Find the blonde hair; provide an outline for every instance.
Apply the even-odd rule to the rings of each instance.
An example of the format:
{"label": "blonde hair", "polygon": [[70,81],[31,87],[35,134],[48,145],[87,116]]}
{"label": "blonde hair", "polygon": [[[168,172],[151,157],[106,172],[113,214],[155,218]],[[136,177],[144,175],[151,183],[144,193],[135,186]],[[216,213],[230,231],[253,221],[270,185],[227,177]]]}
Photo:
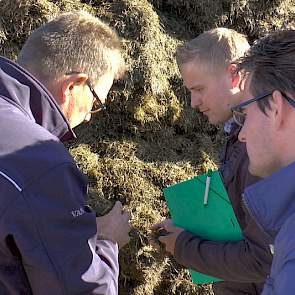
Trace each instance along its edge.
{"label": "blonde hair", "polygon": [[185,43],[177,48],[176,53],[176,58],[178,66],[181,70],[181,66],[189,62],[196,61],[205,62],[203,63],[210,64],[216,71],[216,68],[225,67],[237,59],[244,55],[244,54],[250,47],[248,42],[245,36],[241,34],[234,30],[225,28],[218,28],[203,32],[197,37]]}
{"label": "blonde hair", "polygon": [[116,32],[102,21],[86,12],[80,11],[81,12],[64,13],[45,24],[34,31],[25,43],[19,55],[17,62],[32,73],[42,82],[56,81],[65,74],[73,72],[87,73],[92,80],[98,81],[100,77],[110,71],[118,78],[122,75],[125,69],[125,64],[121,55],[121,43]]}

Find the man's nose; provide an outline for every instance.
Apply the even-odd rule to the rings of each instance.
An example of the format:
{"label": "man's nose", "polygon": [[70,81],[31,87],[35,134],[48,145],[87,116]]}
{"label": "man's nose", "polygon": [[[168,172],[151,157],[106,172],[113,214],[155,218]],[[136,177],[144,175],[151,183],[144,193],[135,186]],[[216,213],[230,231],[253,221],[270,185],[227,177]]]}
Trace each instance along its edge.
{"label": "man's nose", "polygon": [[191,107],[193,108],[197,108],[202,104],[202,100],[200,96],[198,95],[193,95],[192,93],[191,98]]}

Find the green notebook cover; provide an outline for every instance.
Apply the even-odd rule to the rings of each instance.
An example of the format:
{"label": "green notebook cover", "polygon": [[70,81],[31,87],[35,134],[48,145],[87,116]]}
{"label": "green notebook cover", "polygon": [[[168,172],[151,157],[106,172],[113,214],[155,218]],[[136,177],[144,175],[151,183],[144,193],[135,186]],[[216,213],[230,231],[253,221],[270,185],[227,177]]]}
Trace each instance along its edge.
{"label": "green notebook cover", "polygon": [[[183,228],[205,239],[216,241],[237,241],[243,238],[242,233],[229,199],[220,175],[218,171],[212,172],[207,205],[204,205],[204,196],[206,184],[207,174],[200,175],[191,179],[171,186],[164,189],[164,195],[169,208],[172,219],[175,225]],[[193,283],[200,284],[204,284],[221,281],[221,279],[206,275],[190,269]]]}

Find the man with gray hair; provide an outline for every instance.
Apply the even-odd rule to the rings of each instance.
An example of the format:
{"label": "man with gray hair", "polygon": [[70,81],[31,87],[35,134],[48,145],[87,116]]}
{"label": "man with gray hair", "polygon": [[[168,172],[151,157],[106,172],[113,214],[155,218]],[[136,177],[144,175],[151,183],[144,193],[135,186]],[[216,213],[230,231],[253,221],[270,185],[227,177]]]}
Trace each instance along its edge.
{"label": "man with gray hair", "polygon": [[268,35],[254,44],[245,57],[241,59],[238,65],[238,70],[242,72],[245,78],[242,84],[243,94],[243,102],[232,108],[234,120],[242,127],[239,136],[239,140],[245,143],[249,157],[249,172],[264,179],[245,190],[244,197],[245,206],[258,224],[270,238],[273,243],[272,247],[274,255],[270,274],[267,279],[262,294],[266,295],[287,295],[294,294],[295,286],[294,276],[295,272],[295,239],[294,235],[295,221],[295,148],[295,80],[295,30],[286,30],[276,32]]}
{"label": "man with gray hair", "polygon": [[34,31],[23,46],[16,64],[5,58],[0,58],[0,134],[1,140],[0,149],[0,294],[7,294],[118,294],[118,250],[129,241],[129,214],[123,210],[121,202],[117,202],[112,210],[105,216],[97,217],[92,209],[86,205],[87,187],[88,183],[61,142],[76,137],[71,129],[85,121],[90,120],[91,115],[104,107],[105,100],[114,80],[120,78],[124,71],[124,62],[122,58],[120,41],[116,33],[107,25],[89,14],[82,12],[74,12],[61,15]]}

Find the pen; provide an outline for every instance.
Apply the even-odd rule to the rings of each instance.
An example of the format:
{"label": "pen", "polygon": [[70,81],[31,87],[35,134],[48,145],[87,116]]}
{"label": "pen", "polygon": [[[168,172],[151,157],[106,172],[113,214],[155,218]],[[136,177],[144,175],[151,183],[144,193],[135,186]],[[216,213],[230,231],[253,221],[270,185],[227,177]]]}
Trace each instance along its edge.
{"label": "pen", "polygon": [[209,169],[208,174],[206,180],[206,185],[205,190],[203,203],[205,207],[206,206],[208,202],[208,196],[210,187],[212,172],[213,171]]}

